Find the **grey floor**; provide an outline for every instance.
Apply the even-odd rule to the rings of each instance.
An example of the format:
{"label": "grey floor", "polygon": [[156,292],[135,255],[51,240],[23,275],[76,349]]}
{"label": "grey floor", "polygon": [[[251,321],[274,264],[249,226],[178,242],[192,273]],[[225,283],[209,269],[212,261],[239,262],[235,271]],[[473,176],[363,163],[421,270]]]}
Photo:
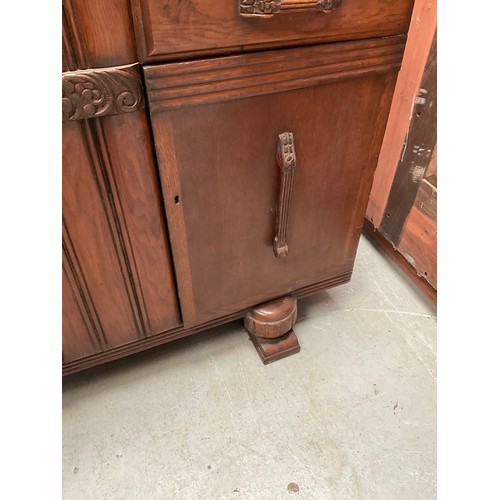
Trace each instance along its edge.
{"label": "grey floor", "polygon": [[240,321],[63,379],[63,496],[64,500],[94,499],[279,499],[283,498],[332,499],[407,499],[424,500],[436,498],[436,309],[399,269],[362,237],[351,283],[300,301],[296,331],[302,349],[299,354],[263,367]]}

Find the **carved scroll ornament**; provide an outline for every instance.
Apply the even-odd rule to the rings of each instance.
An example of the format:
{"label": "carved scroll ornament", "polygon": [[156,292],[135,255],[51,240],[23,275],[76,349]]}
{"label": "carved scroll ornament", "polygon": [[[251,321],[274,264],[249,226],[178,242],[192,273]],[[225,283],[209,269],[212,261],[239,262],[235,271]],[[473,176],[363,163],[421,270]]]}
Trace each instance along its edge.
{"label": "carved scroll ornament", "polygon": [[85,70],[62,73],[62,121],[70,121],[104,116],[109,115],[132,112],[142,108],[144,104],[143,88],[138,64],[119,67],[93,70]]}
{"label": "carved scroll ornament", "polygon": [[321,11],[326,12],[331,11],[341,6],[343,0],[240,0],[240,15],[244,17],[251,17],[260,16],[269,17],[280,12],[293,11],[302,11],[306,10],[313,11]]}

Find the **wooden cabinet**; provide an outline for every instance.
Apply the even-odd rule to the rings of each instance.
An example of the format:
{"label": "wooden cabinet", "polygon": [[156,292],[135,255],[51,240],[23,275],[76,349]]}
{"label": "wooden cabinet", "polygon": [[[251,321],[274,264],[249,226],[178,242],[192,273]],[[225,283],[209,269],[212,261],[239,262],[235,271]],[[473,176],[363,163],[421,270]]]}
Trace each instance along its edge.
{"label": "wooden cabinet", "polygon": [[[63,216],[64,220],[63,325],[64,373],[68,373],[242,317],[265,363],[298,351],[299,347],[291,329],[296,316],[296,298],[348,281],[351,275],[370,190],[404,48],[411,9],[410,1],[392,2],[285,2],[165,2],[132,0],[134,24],[138,41],[137,60],[148,63],[63,73]],[[80,61],[89,60],[81,46],[72,46],[79,28],[70,11],[83,4],[76,0],[64,11],[71,35],[66,38],[65,54],[81,54]],[[249,12],[267,3],[272,12]],[[126,63],[130,54],[118,37]],[[105,36],[105,51],[113,53]],[[193,53],[206,57],[189,60]],[[273,46],[284,48],[257,52]],[[316,44],[325,40],[348,40]]]}

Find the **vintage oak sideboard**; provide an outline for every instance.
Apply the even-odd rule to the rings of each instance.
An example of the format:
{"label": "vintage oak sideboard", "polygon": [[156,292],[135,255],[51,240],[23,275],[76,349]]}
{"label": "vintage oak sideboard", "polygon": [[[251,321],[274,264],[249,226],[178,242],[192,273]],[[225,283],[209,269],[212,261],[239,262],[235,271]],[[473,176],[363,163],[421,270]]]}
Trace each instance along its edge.
{"label": "vintage oak sideboard", "polygon": [[374,173],[402,57],[413,5],[410,0],[64,0],[62,93],[63,145],[63,374],[71,373],[242,317],[263,362],[270,362],[300,350],[292,329],[297,313],[297,298],[347,282],[351,274]]}

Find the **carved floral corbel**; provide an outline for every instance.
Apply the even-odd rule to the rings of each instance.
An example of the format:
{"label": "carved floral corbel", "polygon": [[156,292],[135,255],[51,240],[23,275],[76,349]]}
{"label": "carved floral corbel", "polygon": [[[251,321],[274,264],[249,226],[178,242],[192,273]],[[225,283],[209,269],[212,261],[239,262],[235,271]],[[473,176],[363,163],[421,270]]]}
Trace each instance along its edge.
{"label": "carved floral corbel", "polygon": [[133,112],[144,107],[144,96],[143,87],[138,64],[102,69],[84,70],[62,73],[62,121],[69,121],[99,117],[116,114]]}

